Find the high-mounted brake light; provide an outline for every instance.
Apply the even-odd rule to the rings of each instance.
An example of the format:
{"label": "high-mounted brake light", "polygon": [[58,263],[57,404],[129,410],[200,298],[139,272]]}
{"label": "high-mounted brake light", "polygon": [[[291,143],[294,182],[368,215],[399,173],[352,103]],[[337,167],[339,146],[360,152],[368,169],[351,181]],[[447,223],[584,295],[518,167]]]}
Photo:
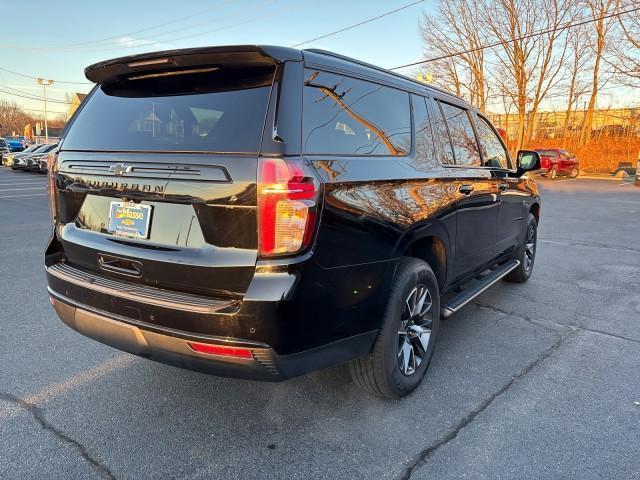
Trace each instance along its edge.
{"label": "high-mounted brake light", "polygon": [[292,254],[300,251],[309,246],[311,242],[315,224],[319,189],[317,180],[301,160],[288,160],[268,158],[261,158],[259,165],[258,190],[258,218],[259,252],[262,257]]}
{"label": "high-mounted brake light", "polygon": [[245,358],[249,359],[253,358],[251,350],[246,348],[218,345],[188,342],[190,348],[199,353],[239,358]]}
{"label": "high-mounted brake light", "polygon": [[132,62],[128,63],[128,67],[133,68],[133,67],[148,66],[167,64],[171,62],[171,58],[156,58],[158,59],[153,59],[137,61]]}

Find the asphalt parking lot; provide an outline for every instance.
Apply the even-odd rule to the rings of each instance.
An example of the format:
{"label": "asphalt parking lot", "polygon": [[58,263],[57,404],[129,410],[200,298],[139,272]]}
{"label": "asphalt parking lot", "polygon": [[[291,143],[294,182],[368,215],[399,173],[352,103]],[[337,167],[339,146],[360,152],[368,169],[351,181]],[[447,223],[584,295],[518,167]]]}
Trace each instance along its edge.
{"label": "asphalt parking lot", "polygon": [[488,290],[464,311],[442,325],[440,340],[426,379],[416,393],[396,403],[370,397],[352,385],[346,368],[339,367],[277,384],[216,378],[153,363],[109,348],[75,333],[56,318],[47,298],[41,256],[49,230],[45,176],[0,169],[0,479],[49,478],[309,479],[484,478],[640,478],[640,189],[629,182],[609,180],[542,181],[543,203],[535,274],[527,284],[502,283]]}

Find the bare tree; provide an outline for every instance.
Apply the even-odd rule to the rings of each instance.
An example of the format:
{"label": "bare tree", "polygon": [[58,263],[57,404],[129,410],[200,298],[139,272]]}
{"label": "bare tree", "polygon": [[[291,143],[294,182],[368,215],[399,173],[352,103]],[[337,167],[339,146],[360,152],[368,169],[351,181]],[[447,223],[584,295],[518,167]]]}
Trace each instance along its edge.
{"label": "bare tree", "polygon": [[9,135],[15,132],[15,133],[22,136],[25,125],[32,122],[33,118],[20,108],[15,101],[0,100],[0,135]]}
{"label": "bare tree", "polygon": [[620,28],[617,34],[617,39],[613,46],[613,52],[616,62],[613,66],[610,61],[606,62],[612,66],[617,76],[620,83],[637,87],[640,80],[640,11],[633,10],[618,17],[618,23]]}
{"label": "bare tree", "polygon": [[580,145],[585,145],[590,138],[593,121],[593,117],[599,91],[599,84],[602,79],[601,67],[603,59],[607,46],[607,40],[610,33],[616,22],[615,17],[604,18],[609,14],[613,13],[619,7],[619,0],[584,0],[585,6],[589,9],[591,16],[594,20],[593,26],[594,36],[592,51],[593,58],[592,83],[591,93],[584,117],[579,140]]}
{"label": "bare tree", "polygon": [[499,65],[499,73],[493,75],[499,90],[505,92],[515,106],[518,117],[516,149],[531,138],[534,122],[528,119],[535,119],[541,104],[552,89],[558,84],[567,47],[566,41],[560,41],[566,33],[566,29],[561,27],[575,16],[575,1],[569,0],[483,0],[482,8],[484,25],[501,44],[495,50],[495,56]]}
{"label": "bare tree", "polygon": [[590,59],[587,48],[588,44],[588,38],[584,26],[570,31],[567,38],[567,42],[570,51],[568,55],[569,61],[567,65],[569,81],[567,93],[567,106],[563,126],[563,147],[567,147],[570,120],[572,116],[574,109],[577,105],[578,99],[581,95],[585,93],[586,87],[580,75]]}
{"label": "bare tree", "polygon": [[429,58],[442,58],[429,64],[429,68],[435,83],[468,98],[471,103],[484,110],[486,106],[487,94],[487,82],[485,76],[485,52],[481,47],[486,39],[485,31],[480,28],[480,9],[479,0],[452,0],[439,2],[437,16],[425,16],[421,26],[423,38],[425,42],[425,55]]}

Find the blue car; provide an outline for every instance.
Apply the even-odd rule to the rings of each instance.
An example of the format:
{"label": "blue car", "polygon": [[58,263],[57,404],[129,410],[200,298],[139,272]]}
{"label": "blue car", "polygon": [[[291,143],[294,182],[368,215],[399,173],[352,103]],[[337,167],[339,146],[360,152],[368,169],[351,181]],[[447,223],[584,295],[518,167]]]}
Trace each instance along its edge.
{"label": "blue car", "polygon": [[25,138],[21,136],[9,136],[4,138],[11,152],[20,152],[24,150],[27,146],[27,142]]}

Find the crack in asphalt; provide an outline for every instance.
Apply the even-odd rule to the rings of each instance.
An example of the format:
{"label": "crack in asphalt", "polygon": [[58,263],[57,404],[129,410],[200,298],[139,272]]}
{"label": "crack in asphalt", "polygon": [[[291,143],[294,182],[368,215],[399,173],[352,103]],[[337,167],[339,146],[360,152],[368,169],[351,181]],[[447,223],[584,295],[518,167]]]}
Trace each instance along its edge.
{"label": "crack in asphalt", "polygon": [[[559,323],[547,321],[545,322],[535,320],[527,315],[521,313],[505,310],[498,307],[475,300],[471,303],[481,308],[505,315],[517,317],[535,325],[543,327],[553,331],[563,330],[564,331],[569,330],[573,331],[578,330],[607,336],[621,340],[640,344],[640,340],[601,330],[589,328],[576,323]],[[587,318],[593,318],[577,314],[575,314],[576,319],[580,317]],[[548,305],[541,302],[543,305]]]}
{"label": "crack in asphalt", "polygon": [[496,313],[498,313],[509,316],[514,316],[534,325],[543,327],[555,332],[561,331],[566,332],[567,330],[572,331],[579,327],[569,324],[565,324],[553,322],[544,322],[532,319],[530,316],[517,312],[505,310],[495,306],[474,300],[472,304],[482,309],[486,309]]}
{"label": "crack in asphalt", "polygon": [[536,357],[536,359],[529,364],[517,374],[513,375],[511,379],[498,390],[487,398],[452,427],[448,429],[444,435],[429,446],[421,451],[415,460],[407,467],[399,478],[401,480],[409,480],[418,469],[426,464],[429,459],[437,450],[456,438],[462,429],[463,429],[474,421],[476,417],[486,410],[496,399],[508,390],[518,381],[529,373],[532,369],[551,356],[574,331],[572,331],[567,334],[562,336],[551,346]]}
{"label": "crack in asphalt", "polygon": [[50,432],[55,435],[58,439],[76,449],[87,463],[103,478],[111,480],[116,480],[114,474],[104,465],[90,455],[82,444],[59,430],[46,420],[43,410],[36,405],[28,402],[17,396],[9,393],[0,392],[0,399],[14,404],[27,411],[40,425],[43,429]]}
{"label": "crack in asphalt", "polygon": [[640,250],[632,247],[624,246],[612,245],[603,243],[595,242],[582,242],[570,239],[558,238],[540,238],[539,241],[543,242],[554,243],[564,245],[578,246],[590,248],[595,248],[611,250],[626,251],[637,253],[640,252]]}
{"label": "crack in asphalt", "polygon": [[578,330],[585,331],[591,333],[599,334],[615,338],[620,340],[632,342],[640,345],[640,340],[604,331],[590,328],[582,326],[575,324],[571,324],[572,327]]}

